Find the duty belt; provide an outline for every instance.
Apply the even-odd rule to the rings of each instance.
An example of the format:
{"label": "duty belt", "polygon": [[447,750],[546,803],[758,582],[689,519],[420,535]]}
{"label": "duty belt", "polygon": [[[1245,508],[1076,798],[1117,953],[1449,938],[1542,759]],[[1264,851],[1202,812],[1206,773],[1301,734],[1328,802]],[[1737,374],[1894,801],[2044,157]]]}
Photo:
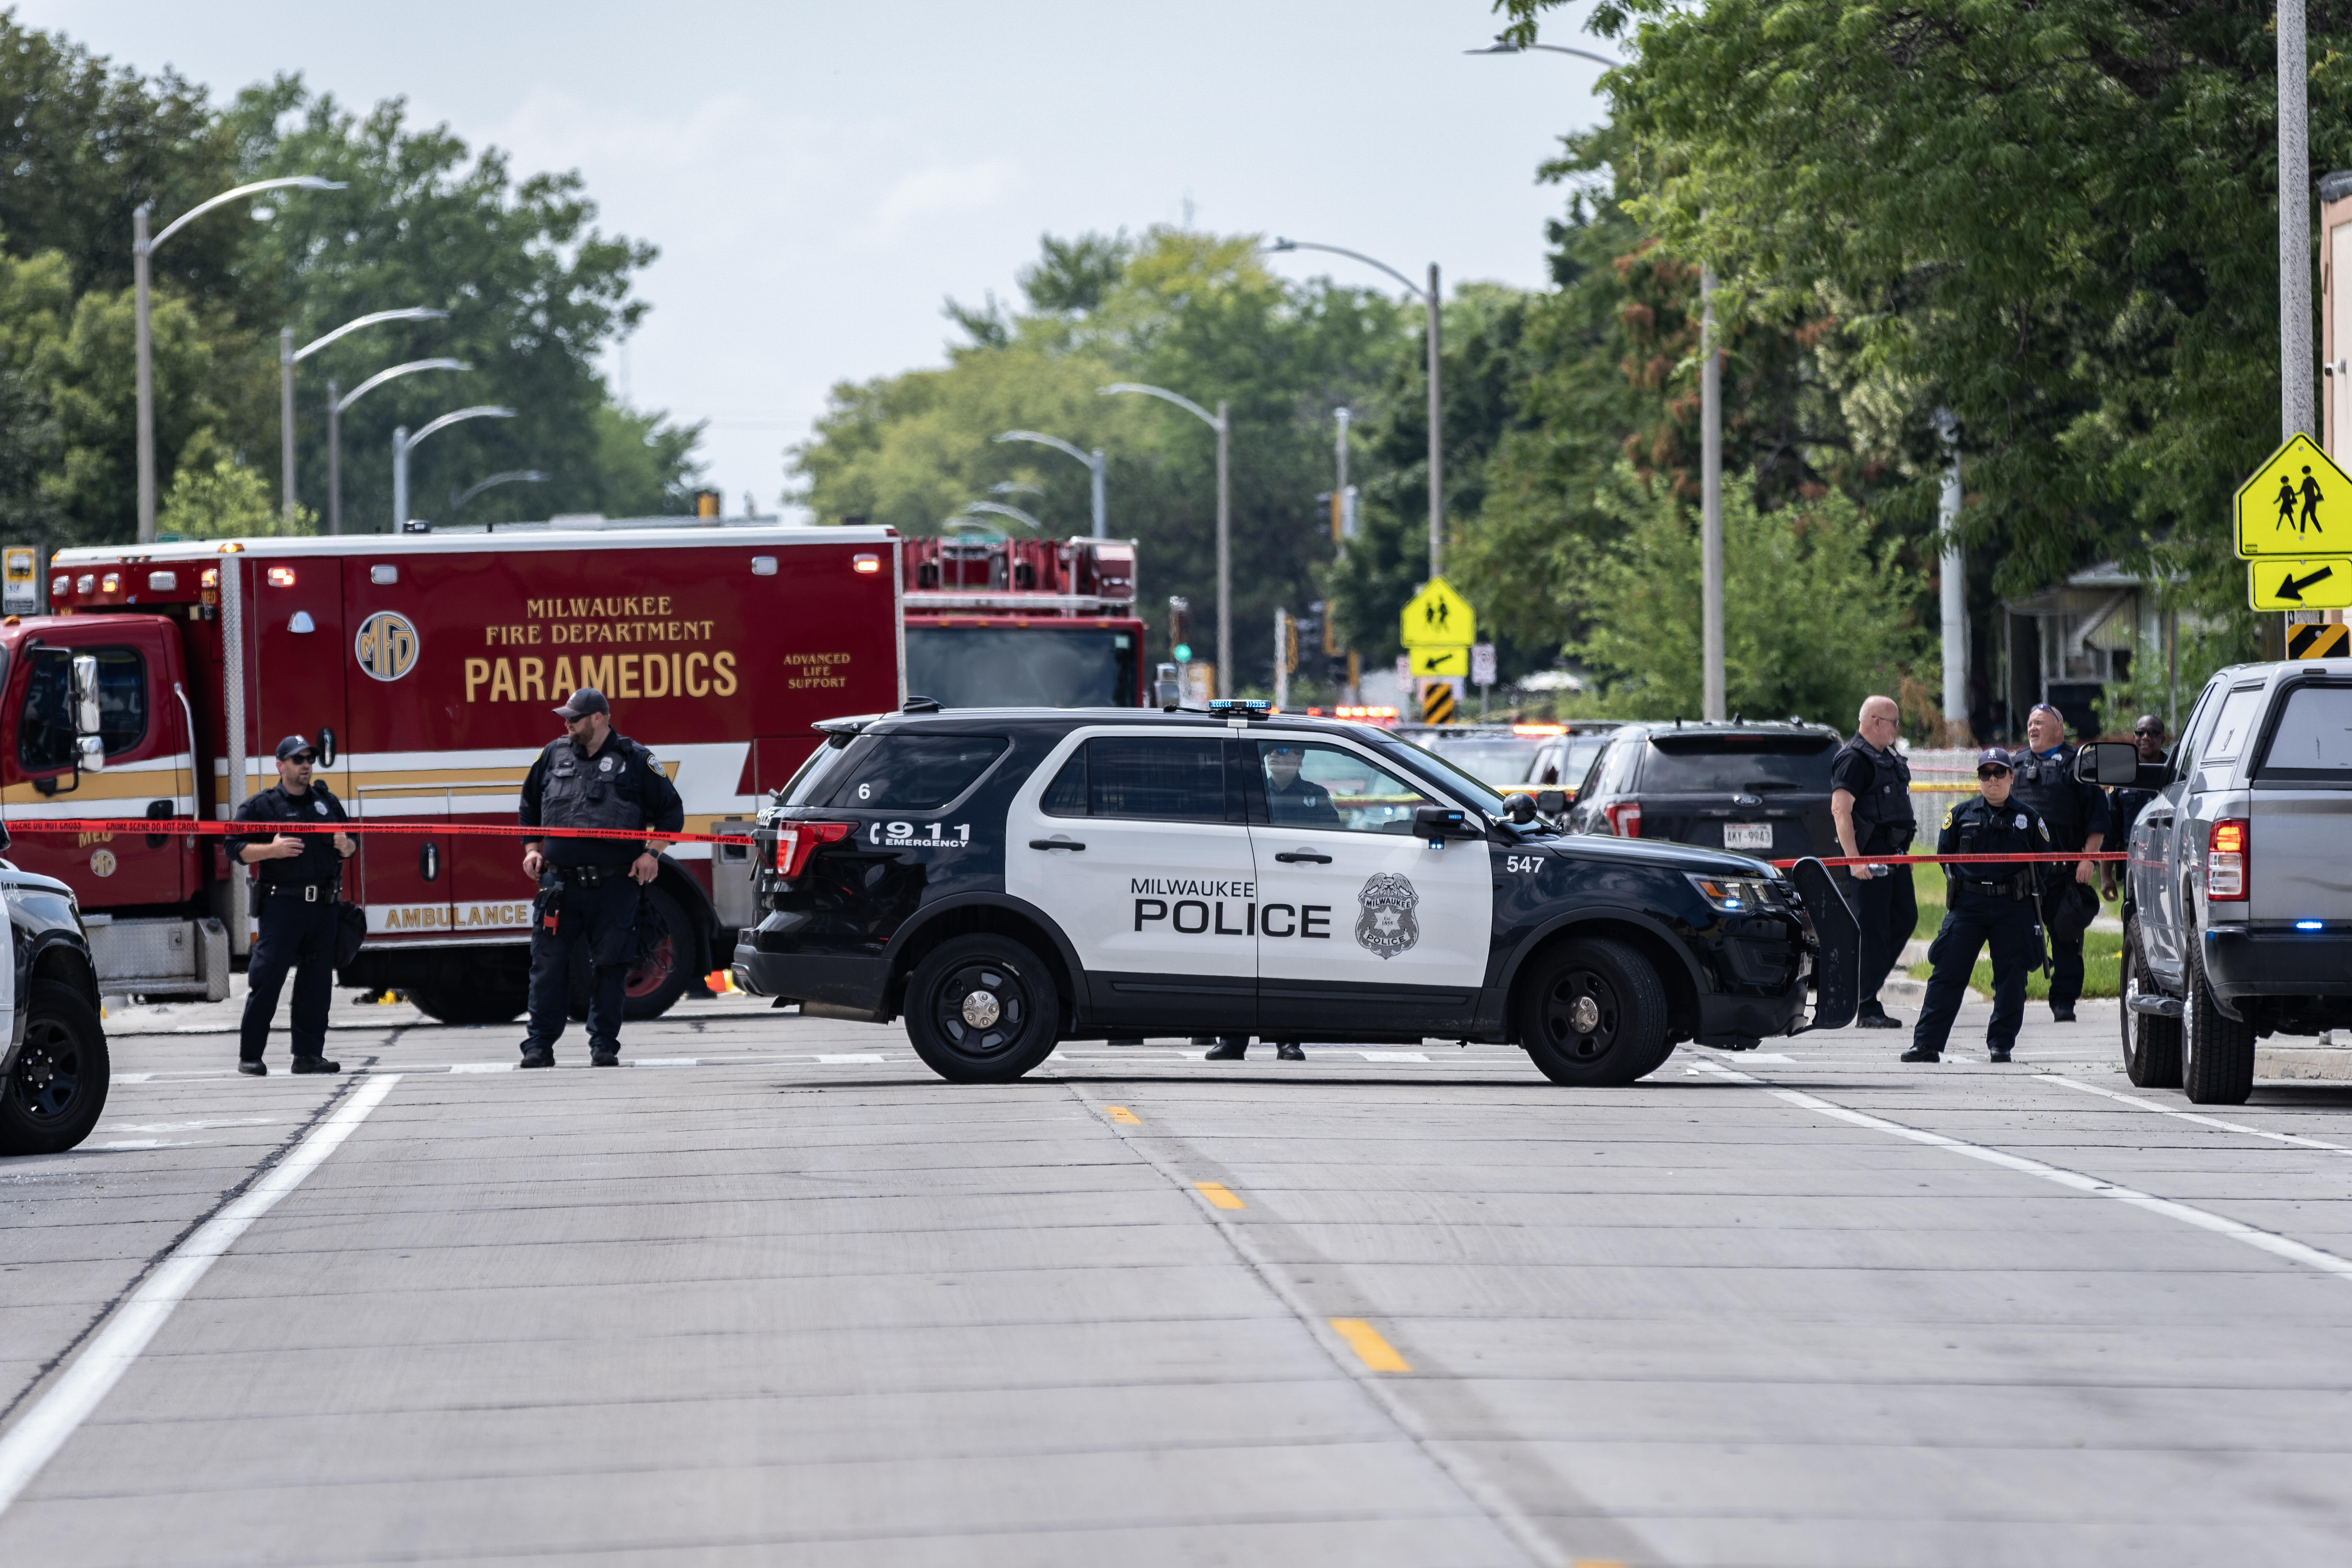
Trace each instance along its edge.
{"label": "duty belt", "polygon": [[1988,881],[1955,878],[1954,881],[1960,889],[1988,896],[1996,896],[2021,899],[2026,896],[2023,877],[2013,877],[1995,881]]}
{"label": "duty belt", "polygon": [[262,884],[264,897],[292,894],[299,890],[306,902],[317,902],[322,900],[332,900],[339,884],[335,882],[301,882],[281,881]]}
{"label": "duty belt", "polygon": [[631,868],[625,867],[607,867],[590,865],[552,865],[548,868],[562,879],[588,887],[598,886],[608,879],[625,878]]}

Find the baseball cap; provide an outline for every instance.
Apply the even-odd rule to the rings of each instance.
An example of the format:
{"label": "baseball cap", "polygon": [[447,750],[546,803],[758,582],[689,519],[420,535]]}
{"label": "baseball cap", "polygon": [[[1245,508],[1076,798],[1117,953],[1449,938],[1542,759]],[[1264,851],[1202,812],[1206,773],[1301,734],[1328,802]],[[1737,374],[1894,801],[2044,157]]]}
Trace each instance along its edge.
{"label": "baseball cap", "polygon": [[610,710],[607,700],[601,691],[592,688],[584,688],[575,690],[565,704],[552,710],[567,720],[575,720],[589,714],[601,712],[609,715]]}
{"label": "baseball cap", "polygon": [[278,761],[286,761],[300,753],[311,753],[315,756],[315,749],[306,738],[299,734],[292,734],[282,739],[278,744],[275,754]]}
{"label": "baseball cap", "polygon": [[2012,771],[2012,764],[2010,753],[1997,746],[1981,750],[1976,760],[1976,765],[1979,771],[1988,766],[1997,766],[2004,771]]}

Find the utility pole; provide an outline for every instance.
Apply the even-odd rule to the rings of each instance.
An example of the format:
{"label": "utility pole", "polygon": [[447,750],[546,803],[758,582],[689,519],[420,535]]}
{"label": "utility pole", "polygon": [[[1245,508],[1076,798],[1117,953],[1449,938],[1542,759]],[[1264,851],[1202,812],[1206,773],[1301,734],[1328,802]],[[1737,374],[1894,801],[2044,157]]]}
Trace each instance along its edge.
{"label": "utility pole", "polygon": [[1218,696],[1228,698],[1234,695],[1233,650],[1231,602],[1230,495],[1229,474],[1230,454],[1230,423],[1227,401],[1219,400],[1214,423],[1217,443],[1216,561],[1218,604]]}
{"label": "utility pole", "polygon": [[149,205],[142,202],[132,213],[135,307],[136,477],[138,543],[144,545],[156,542],[156,487],[150,311],[151,278],[148,226]]}
{"label": "utility pole", "polygon": [[1940,626],[1942,647],[1942,709],[1947,729],[1946,744],[1968,744],[1969,702],[1968,699],[1969,644],[1966,606],[1965,559],[1957,527],[1963,500],[1956,421],[1948,409],[1937,409],[1934,423],[1944,447],[1946,459],[1938,514],[1943,543],[1939,566]]}
{"label": "utility pole", "polygon": [[2277,129],[2282,440],[2315,432],[2312,332],[2311,249],[2307,134],[2307,62],[2304,0],[2279,0],[2276,10]]}
{"label": "utility pole", "polygon": [[1429,266],[1425,301],[1427,311],[1428,447],[1429,488],[1429,575],[1433,582],[1442,574],[1443,533],[1442,317],[1439,266],[1433,261]]}
{"label": "utility pole", "polygon": [[1727,718],[1725,668],[1725,577],[1721,483],[1721,409],[1720,361],[1713,301],[1715,280],[1711,266],[1703,262],[1701,279],[1702,321],[1701,365],[1702,415],[1702,567],[1703,718],[1718,721]]}

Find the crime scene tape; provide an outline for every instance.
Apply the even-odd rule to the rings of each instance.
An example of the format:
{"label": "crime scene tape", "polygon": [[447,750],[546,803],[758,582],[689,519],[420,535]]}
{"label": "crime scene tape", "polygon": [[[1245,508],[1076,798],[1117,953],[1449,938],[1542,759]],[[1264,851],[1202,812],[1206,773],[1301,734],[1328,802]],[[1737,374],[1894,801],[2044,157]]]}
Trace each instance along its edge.
{"label": "crime scene tape", "polygon": [[601,838],[685,844],[755,845],[757,840],[750,835],[521,826],[513,825],[438,823],[430,820],[284,822],[277,823],[211,821],[177,817],[100,819],[0,818],[0,826],[17,837],[73,834],[236,837],[263,838],[278,834],[350,834],[353,836],[478,836],[511,839],[554,837]]}

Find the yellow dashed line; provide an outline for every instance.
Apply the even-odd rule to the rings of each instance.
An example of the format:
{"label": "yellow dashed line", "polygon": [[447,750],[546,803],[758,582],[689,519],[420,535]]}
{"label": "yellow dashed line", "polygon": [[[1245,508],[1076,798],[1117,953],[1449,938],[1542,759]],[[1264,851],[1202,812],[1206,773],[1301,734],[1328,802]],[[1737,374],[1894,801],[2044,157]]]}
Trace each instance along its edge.
{"label": "yellow dashed line", "polygon": [[1383,1373],[1411,1373],[1413,1367],[1365,1320],[1335,1318],[1328,1321],[1330,1326],[1349,1346],[1369,1371]]}
{"label": "yellow dashed line", "polygon": [[1242,1210],[1247,1206],[1244,1201],[1222,1184],[1211,1182],[1193,1183],[1197,1190],[1215,1207],[1226,1210]]}
{"label": "yellow dashed line", "polygon": [[1107,1108],[1107,1114],[1111,1121],[1128,1124],[1139,1124],[1140,1119],[1125,1106],[1111,1106]]}

